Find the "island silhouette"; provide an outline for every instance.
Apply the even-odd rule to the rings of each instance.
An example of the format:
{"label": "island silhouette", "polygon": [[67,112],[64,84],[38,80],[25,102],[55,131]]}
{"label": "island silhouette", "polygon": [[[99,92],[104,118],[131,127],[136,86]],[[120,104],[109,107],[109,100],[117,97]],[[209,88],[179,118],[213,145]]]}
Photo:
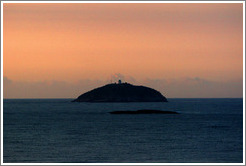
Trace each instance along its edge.
{"label": "island silhouette", "polygon": [[76,99],[71,102],[167,102],[167,99],[158,91],[154,89],[148,87],[129,84],[130,83],[121,83],[121,80],[119,80],[118,83],[112,83],[92,90],[85,93],[81,95]]}
{"label": "island silhouette", "polygon": [[116,111],[108,112],[111,114],[179,114],[178,112],[170,111],[153,110],[151,110],[153,109],[145,109],[145,110],[129,111]]}

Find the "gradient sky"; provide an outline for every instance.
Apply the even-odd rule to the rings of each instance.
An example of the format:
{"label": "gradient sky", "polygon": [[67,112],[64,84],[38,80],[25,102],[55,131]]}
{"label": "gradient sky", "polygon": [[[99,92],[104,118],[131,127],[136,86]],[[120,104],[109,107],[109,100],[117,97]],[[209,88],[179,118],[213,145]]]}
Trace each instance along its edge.
{"label": "gradient sky", "polygon": [[[118,77],[126,81],[153,87],[170,97],[242,97],[243,93],[243,4],[220,4],[183,4],[87,4],[21,4],[3,3],[3,58],[4,98],[74,97],[96,86],[103,85]],[[51,90],[45,94],[46,88]],[[58,88],[51,87],[58,84]]]}

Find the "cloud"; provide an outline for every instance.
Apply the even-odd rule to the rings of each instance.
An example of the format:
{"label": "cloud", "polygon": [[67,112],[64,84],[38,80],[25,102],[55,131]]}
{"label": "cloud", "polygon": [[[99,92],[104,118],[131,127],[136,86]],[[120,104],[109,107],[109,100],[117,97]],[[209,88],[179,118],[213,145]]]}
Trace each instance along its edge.
{"label": "cloud", "polygon": [[6,77],[3,77],[3,83],[8,85],[12,83],[12,81]]}
{"label": "cloud", "polygon": [[174,97],[177,98],[228,98],[232,97],[232,98],[236,97],[240,98],[243,97],[243,81],[242,79],[227,81],[220,82],[218,81],[211,81],[197,77],[193,78],[173,79],[168,80],[162,79],[147,79],[143,81],[143,84],[158,90],[164,95],[170,98]]}
{"label": "cloud", "polygon": [[81,80],[75,83],[70,83],[62,81],[41,81],[31,82],[17,81],[13,81],[11,80],[6,77],[4,77],[3,81],[3,94],[4,98],[77,98],[80,94],[92,89],[96,87],[104,85],[105,83],[104,81],[96,80]]}
{"label": "cloud", "polygon": [[[123,82],[128,82],[134,84],[147,86],[155,89],[159,91],[168,98],[235,98],[239,98],[243,97],[243,80],[241,79],[221,82],[217,81],[212,81],[204,79],[199,77],[178,79],[152,79],[136,80],[132,77],[118,73],[111,76],[114,78],[121,78]],[[4,98],[77,98],[81,94],[100,86],[110,83],[109,79],[105,81],[101,80],[91,80],[87,79],[81,80],[75,83],[70,83],[62,81],[50,81],[28,82],[14,81],[6,77],[3,77],[3,92]]]}

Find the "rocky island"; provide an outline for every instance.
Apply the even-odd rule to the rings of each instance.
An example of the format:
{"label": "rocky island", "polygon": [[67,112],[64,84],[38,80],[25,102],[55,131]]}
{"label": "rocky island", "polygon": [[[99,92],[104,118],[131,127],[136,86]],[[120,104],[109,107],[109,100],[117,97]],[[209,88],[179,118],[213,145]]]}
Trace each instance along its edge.
{"label": "rocky island", "polygon": [[94,89],[83,94],[78,97],[77,99],[73,100],[73,102],[167,102],[167,99],[159,92],[158,91],[148,87],[142,86],[138,86],[127,83],[123,83],[119,80],[118,84],[116,83],[108,84],[104,86]]}
{"label": "rocky island", "polygon": [[147,109],[148,110],[144,110],[130,111],[116,111],[108,112],[111,114],[179,114],[178,112],[170,111],[155,110],[151,110]]}

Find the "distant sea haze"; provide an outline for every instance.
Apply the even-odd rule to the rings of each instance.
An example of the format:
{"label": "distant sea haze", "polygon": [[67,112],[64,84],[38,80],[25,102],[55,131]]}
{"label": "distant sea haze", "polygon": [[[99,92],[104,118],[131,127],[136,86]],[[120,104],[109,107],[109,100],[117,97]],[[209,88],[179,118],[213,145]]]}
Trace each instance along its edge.
{"label": "distant sea haze", "polygon": [[[227,81],[213,81],[205,79],[199,77],[179,79],[170,80],[165,78],[161,79],[150,79],[138,80],[133,78],[129,79],[128,77],[123,81],[136,85],[141,85],[145,86],[150,87],[159,91],[165,96],[169,98],[243,98],[243,79],[238,79]],[[84,93],[97,87],[103,86],[110,83],[110,80],[91,80],[89,79],[81,80],[76,83],[70,83],[66,81],[15,81],[7,77],[3,77],[3,84],[4,89],[3,94],[4,98],[72,98],[76,98],[83,93]]]}
{"label": "distant sea haze", "polygon": [[[241,163],[243,159],[243,99],[195,99],[168,99],[169,102],[145,103],[75,103],[68,99],[4,99],[3,110],[3,162],[6,163]],[[178,112],[180,114],[110,114],[111,111],[133,110],[140,110],[142,109],[149,109]]]}

